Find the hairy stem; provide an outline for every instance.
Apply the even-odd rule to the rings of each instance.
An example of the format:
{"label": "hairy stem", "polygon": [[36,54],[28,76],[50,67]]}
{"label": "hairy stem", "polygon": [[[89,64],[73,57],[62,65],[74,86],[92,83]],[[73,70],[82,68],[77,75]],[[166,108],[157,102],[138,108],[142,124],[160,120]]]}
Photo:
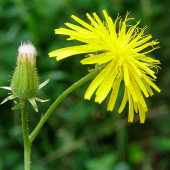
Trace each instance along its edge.
{"label": "hairy stem", "polygon": [[95,70],[95,71],[89,74],[81,79],[77,82],[75,83],[62,93],[54,102],[47,111],[44,116],[43,116],[38,124],[31,134],[30,133],[30,138],[31,142],[33,141],[38,134],[44,124],[48,118],[51,114],[61,101],[73,91],[80,86],[96,76],[99,72],[99,70]]}
{"label": "hairy stem", "polygon": [[25,170],[30,170],[31,166],[31,141],[29,137],[29,133],[27,119],[27,110],[28,100],[26,99],[20,99],[20,102],[22,106],[21,108],[21,112],[22,128],[23,133],[24,145],[24,160]]}

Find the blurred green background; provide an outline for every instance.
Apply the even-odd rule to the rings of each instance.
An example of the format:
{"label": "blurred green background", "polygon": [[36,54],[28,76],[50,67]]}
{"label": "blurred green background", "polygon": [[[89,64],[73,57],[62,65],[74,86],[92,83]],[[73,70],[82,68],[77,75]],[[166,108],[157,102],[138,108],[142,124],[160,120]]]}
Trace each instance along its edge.
{"label": "blurred green background", "polygon": [[[145,34],[152,34],[154,40],[158,38],[161,48],[148,55],[161,61],[161,69],[158,71],[156,84],[162,90],[160,94],[156,92],[154,96],[146,99],[149,110],[145,124],[140,124],[138,114],[135,115],[135,119],[133,123],[128,123],[128,106],[120,116],[117,112],[122,99],[123,89],[120,92],[113,112],[106,112],[108,98],[100,105],[93,102],[94,97],[89,101],[83,99],[84,94],[90,82],[80,87],[67,97],[58,107],[50,117],[33,143],[32,148],[32,170],[170,170],[170,113],[169,115],[170,90],[170,1],[166,0],[78,0],[0,0],[0,86],[9,86],[12,75],[16,64],[17,50],[21,42],[30,40],[38,50],[37,63],[38,72],[40,77],[40,82],[46,80],[48,76],[52,76],[49,84],[37,93],[39,98],[52,100],[45,103],[38,103],[39,111],[37,114],[29,104],[29,118],[30,133],[34,128],[40,119],[41,114],[45,113],[49,106],[63,91],[88,73],[88,68],[94,68],[91,66],[81,66],[80,61],[85,55],[73,56],[58,62],[53,58],[48,58],[48,53],[56,49],[76,44],[78,42],[70,41],[66,41],[67,36],[53,34],[55,28],[64,27],[64,22],[69,22],[74,23],[70,16],[73,14],[89,23],[85,13],[91,14],[95,11],[103,20],[102,10],[106,9],[109,15],[115,20],[119,12],[123,19],[128,11],[132,11],[129,16],[135,19],[134,24],[141,19],[140,27],[149,26]],[[8,102],[0,106],[0,170],[23,170],[23,143],[20,114],[19,110],[10,111],[14,104],[13,100]],[[8,93],[6,90],[0,89],[0,101],[7,97]]]}

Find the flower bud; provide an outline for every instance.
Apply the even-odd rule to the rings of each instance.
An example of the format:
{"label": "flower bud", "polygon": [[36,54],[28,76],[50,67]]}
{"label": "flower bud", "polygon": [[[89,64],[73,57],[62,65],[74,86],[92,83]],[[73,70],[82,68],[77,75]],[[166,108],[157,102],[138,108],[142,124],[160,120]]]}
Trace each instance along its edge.
{"label": "flower bud", "polygon": [[[1,88],[12,91],[12,95],[9,96],[3,100],[0,104],[2,104],[8,101],[8,100],[12,100],[17,97],[21,100],[22,99],[28,99],[35,110],[37,112],[38,112],[38,108],[36,102],[37,101],[42,102],[46,102],[50,100],[43,100],[35,96],[37,95],[38,90],[45,86],[49,81],[51,77],[51,76],[45,81],[39,85],[39,81],[36,69],[36,50],[34,46],[32,44],[28,43],[29,44],[23,43],[25,44],[21,44],[21,45],[18,49],[17,66],[14,72],[14,73],[10,87],[2,86]],[[12,108],[12,110],[21,108],[22,104],[19,103]]]}
{"label": "flower bud", "polygon": [[37,73],[36,68],[36,50],[34,46],[32,44],[28,43],[29,44],[24,43],[23,45],[22,43],[18,49],[17,66],[14,73],[11,84],[11,86],[10,86],[13,93],[14,94],[15,94],[20,98],[28,98],[35,97],[38,91],[39,87],[39,82]]}

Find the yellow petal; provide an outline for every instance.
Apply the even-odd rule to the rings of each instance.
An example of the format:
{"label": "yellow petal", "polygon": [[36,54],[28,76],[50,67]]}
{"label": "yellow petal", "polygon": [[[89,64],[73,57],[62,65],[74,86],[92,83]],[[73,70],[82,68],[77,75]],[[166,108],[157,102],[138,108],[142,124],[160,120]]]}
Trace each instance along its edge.
{"label": "yellow petal", "polygon": [[135,57],[135,58],[141,61],[152,63],[158,63],[159,65],[160,61],[158,60],[156,60],[154,59],[141,54],[140,54],[136,56]]}
{"label": "yellow petal", "polygon": [[108,15],[106,11],[107,10],[103,10],[103,13],[108,25],[109,31],[112,38],[115,43],[117,40],[116,26],[116,24],[117,20],[120,18],[116,18],[118,19],[116,20],[114,25],[112,20]]}
{"label": "yellow petal", "polygon": [[101,103],[106,97],[110,91],[113,83],[117,75],[117,69],[115,68],[116,62],[112,61],[112,62],[108,68],[107,76],[105,76],[105,78],[99,87],[96,93],[95,103],[96,102]]}
{"label": "yellow petal", "polygon": [[[149,97],[149,95],[146,89],[146,88],[143,83],[141,79],[136,72],[133,67],[129,67],[131,68],[131,74],[136,81],[134,82],[139,85],[140,89],[142,90],[146,97]],[[130,66],[130,65],[129,64],[129,66]],[[132,66],[132,65],[131,64],[131,66]]]}
{"label": "yellow petal", "polygon": [[105,77],[107,73],[108,69],[107,71],[107,66],[105,69],[101,71],[101,72],[92,82],[88,88],[85,94],[84,98],[90,100],[91,97],[94,92],[101,83]]}
{"label": "yellow petal", "polygon": [[110,37],[108,32],[105,28],[102,23],[100,23],[98,16],[94,13],[93,15],[97,18],[94,18],[98,20],[98,22],[102,25],[99,25],[87,12],[87,16],[88,18],[97,30],[96,32],[95,30],[96,36],[100,36],[101,40],[108,44],[112,45],[109,40],[110,40]]}
{"label": "yellow petal", "polygon": [[131,98],[131,94],[128,92],[129,105],[129,109],[128,122],[133,122],[134,116],[134,112],[133,103],[133,99]]}
{"label": "yellow petal", "polygon": [[133,83],[130,83],[128,87],[127,88],[129,92],[132,96],[133,100],[136,102],[138,102],[138,97],[137,99],[136,91],[134,89],[135,84],[134,86]]}
{"label": "yellow petal", "polygon": [[[71,37],[66,40],[68,40],[75,39],[82,42],[87,43],[95,41],[93,40],[96,39],[96,35],[94,34],[95,35],[91,34],[93,33],[89,34],[81,32],[76,32],[78,31],[71,30],[64,28],[59,28],[61,29],[56,29],[55,32],[55,34],[69,35]],[[85,40],[87,41],[84,41]]]}
{"label": "yellow petal", "polygon": [[[134,35],[131,37],[133,37],[132,41],[129,42],[126,48],[125,46],[126,50],[127,48],[131,48],[132,49],[136,47],[137,42],[141,39],[142,39],[142,34],[143,36],[144,31],[146,28],[147,27],[144,27],[139,34],[136,29],[136,33],[134,30]],[[148,35],[148,37],[149,37],[149,36]],[[151,36],[151,38],[152,38],[152,37]],[[138,46],[138,45],[137,44],[137,46]]]}
{"label": "yellow petal", "polygon": [[112,111],[114,107],[117,97],[120,85],[122,78],[122,76],[118,76],[115,81],[113,85],[112,90],[111,96],[108,104],[107,110],[108,110]]}
{"label": "yellow petal", "polygon": [[148,84],[147,82],[143,81],[144,84],[147,90],[151,96],[154,95],[153,91],[152,90]]}
{"label": "yellow petal", "polygon": [[121,27],[118,34],[119,36],[118,35],[119,43],[121,43],[125,40],[124,39],[126,31],[126,26],[125,21],[122,23],[121,22],[120,20],[121,25],[122,24]]}
{"label": "yellow petal", "polygon": [[133,61],[138,65],[139,69],[140,68],[145,71],[145,72],[149,74],[154,78],[156,78],[155,74],[154,76],[154,71],[153,71],[146,66],[146,64],[136,60]]}
{"label": "yellow petal", "polygon": [[108,34],[106,33],[108,33],[106,29],[105,28],[104,24],[103,23],[97,15],[96,13],[93,13],[93,15],[97,22],[100,27],[100,28],[103,32],[104,33]]}
{"label": "yellow petal", "polygon": [[99,60],[101,61],[98,61],[99,66],[100,65],[106,63],[111,60],[116,60],[116,54],[113,52],[106,52],[104,57]]}
{"label": "yellow petal", "polygon": [[109,76],[106,78],[105,79],[101,84],[98,89],[96,93],[95,103],[96,102],[101,103],[106,97],[110,91],[113,83],[115,79],[116,75],[116,73],[114,70],[113,73]]}
{"label": "yellow petal", "polygon": [[145,122],[145,118],[146,116],[145,111],[141,104],[139,103],[138,102],[139,113],[140,119],[140,123],[144,123]]}
{"label": "yellow petal", "polygon": [[49,53],[49,56],[52,57],[57,57],[57,60],[61,60],[62,59],[76,54],[89,53],[94,51],[98,51],[98,49],[95,49],[97,48],[90,45],[80,45],[78,46],[68,47],[56,50]]}
{"label": "yellow petal", "polygon": [[122,48],[124,46],[125,51],[126,50],[131,47],[131,46],[129,42],[133,39],[134,35],[133,37],[134,31],[135,30],[137,26],[140,22],[137,22],[137,24],[129,28],[129,29],[126,34],[124,38],[124,40],[122,40],[121,44]]}
{"label": "yellow petal", "polygon": [[134,47],[132,48],[137,47],[143,44],[151,39],[152,37],[153,36],[149,35],[148,36],[138,41],[134,44],[136,46],[132,46]]}
{"label": "yellow petal", "polygon": [[80,32],[86,34],[95,34],[93,32],[88,30],[76,25],[69,23],[65,23],[65,25],[74,30],[78,32]]}
{"label": "yellow petal", "polygon": [[[75,31],[64,28],[58,28],[60,29],[55,29],[55,34],[69,35],[77,35],[77,32]],[[83,35],[85,34],[80,34],[80,33],[78,34]]]}
{"label": "yellow petal", "polygon": [[99,26],[91,16],[87,13],[86,15],[89,20],[90,20],[92,25],[97,28],[99,27]]}
{"label": "yellow petal", "polygon": [[127,63],[125,60],[123,63],[124,72],[124,76],[125,86],[128,86],[129,84],[129,73]]}
{"label": "yellow petal", "polygon": [[126,105],[128,99],[127,88],[125,85],[124,95],[123,99],[118,111],[120,113],[123,111]]}
{"label": "yellow petal", "polygon": [[133,86],[135,92],[138,99],[139,103],[141,103],[141,105],[145,108],[146,108],[147,111],[147,106],[144,99],[140,89],[136,86]]}
{"label": "yellow petal", "polygon": [[159,43],[155,41],[151,41],[153,42],[146,43],[141,46],[138,47],[134,49],[135,52],[139,52],[148,47],[148,46],[152,46],[157,44]]}
{"label": "yellow petal", "polygon": [[141,73],[139,69],[137,68],[139,67],[135,67],[137,66],[133,63],[135,62],[130,61],[128,62],[132,68],[134,73],[136,72],[140,77],[141,75]]}
{"label": "yellow petal", "polygon": [[82,64],[92,64],[97,63],[103,58],[108,55],[104,53],[101,54],[95,55],[93,55],[84,59],[80,61]]}
{"label": "yellow petal", "polygon": [[150,79],[147,75],[143,74],[143,76],[147,83],[151,86],[157,91],[160,92],[161,91]]}
{"label": "yellow petal", "polygon": [[138,112],[138,106],[136,102],[133,102],[134,106],[134,109],[137,114]]}
{"label": "yellow petal", "polygon": [[94,30],[94,28],[82,20],[77,17],[73,15],[71,17],[76,21],[88,29],[92,31]]}

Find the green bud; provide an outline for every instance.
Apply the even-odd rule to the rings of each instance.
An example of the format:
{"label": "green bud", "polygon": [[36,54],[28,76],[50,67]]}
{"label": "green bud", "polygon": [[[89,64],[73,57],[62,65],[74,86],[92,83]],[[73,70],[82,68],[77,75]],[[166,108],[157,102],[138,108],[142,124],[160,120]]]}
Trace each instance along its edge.
{"label": "green bud", "polygon": [[[9,96],[0,103],[1,104],[2,104],[17,97],[20,99],[28,99],[34,108],[36,112],[38,112],[38,108],[36,102],[36,101],[43,102],[50,101],[48,100],[43,100],[36,97],[38,90],[45,86],[49,81],[50,79],[50,77],[44,82],[39,85],[39,81],[36,69],[36,50],[34,46],[32,44],[28,43],[29,44],[23,43],[25,44],[21,44],[21,45],[18,49],[17,66],[14,72],[10,87],[2,86],[1,88],[12,91],[12,95]],[[21,108],[21,104],[18,104],[11,109],[17,109]]]}
{"label": "green bud", "polygon": [[21,44],[21,45],[18,50],[17,65],[12,79],[11,86],[10,86],[13,93],[14,94],[15,94],[21,98],[28,98],[35,97],[38,91],[39,87],[39,82],[37,73],[36,68],[36,52],[35,48],[32,44],[28,43],[30,44]]}

